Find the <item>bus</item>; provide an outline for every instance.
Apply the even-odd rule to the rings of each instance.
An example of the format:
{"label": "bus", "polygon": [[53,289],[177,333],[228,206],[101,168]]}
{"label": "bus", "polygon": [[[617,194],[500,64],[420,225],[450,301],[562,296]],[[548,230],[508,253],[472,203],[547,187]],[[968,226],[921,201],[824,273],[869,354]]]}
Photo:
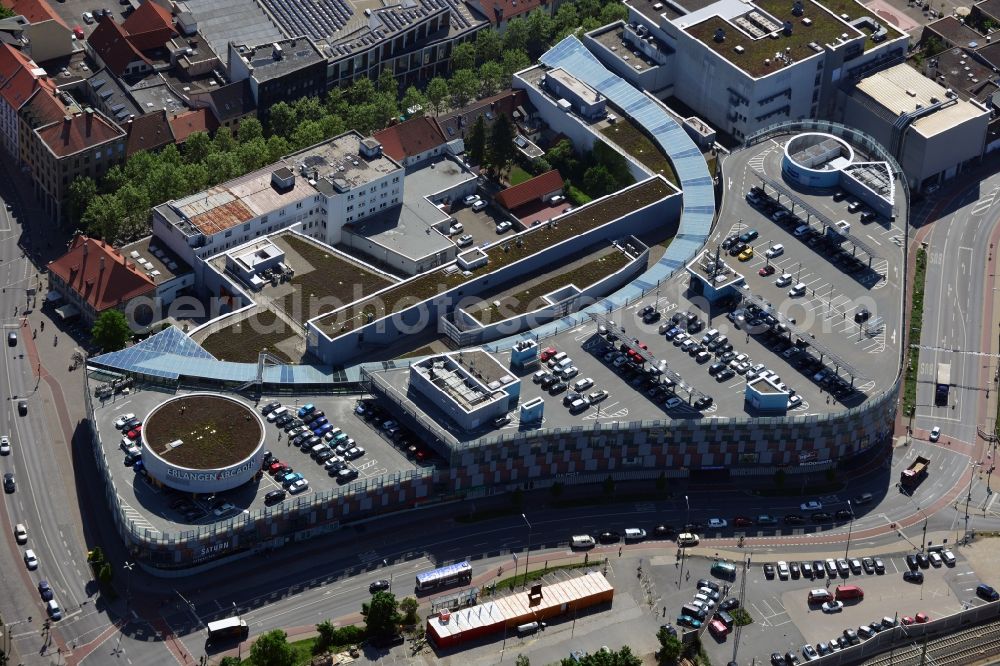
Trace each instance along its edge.
{"label": "bus", "polygon": [[244,640],[248,637],[249,629],[247,623],[238,617],[233,617],[207,623],[208,637],[208,641],[223,641],[235,639]]}
{"label": "bus", "polygon": [[467,560],[417,574],[416,579],[415,591],[420,592],[459,585],[466,585],[470,583],[472,577],[471,566]]}
{"label": "bus", "polygon": [[951,365],[946,363],[939,363],[937,369],[935,392],[935,404],[939,406],[947,405],[951,380],[950,373]]}

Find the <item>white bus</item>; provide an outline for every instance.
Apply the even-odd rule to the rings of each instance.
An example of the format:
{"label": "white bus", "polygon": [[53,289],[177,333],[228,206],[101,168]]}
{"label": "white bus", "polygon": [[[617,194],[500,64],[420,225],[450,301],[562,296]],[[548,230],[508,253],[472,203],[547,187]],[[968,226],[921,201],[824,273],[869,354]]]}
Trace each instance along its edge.
{"label": "white bus", "polygon": [[470,584],[472,576],[471,567],[468,561],[463,561],[417,574],[415,590],[419,592],[461,584]]}
{"label": "white bus", "polygon": [[208,641],[222,641],[234,639],[244,640],[248,637],[249,629],[247,623],[238,617],[233,617],[207,623],[208,637]]}

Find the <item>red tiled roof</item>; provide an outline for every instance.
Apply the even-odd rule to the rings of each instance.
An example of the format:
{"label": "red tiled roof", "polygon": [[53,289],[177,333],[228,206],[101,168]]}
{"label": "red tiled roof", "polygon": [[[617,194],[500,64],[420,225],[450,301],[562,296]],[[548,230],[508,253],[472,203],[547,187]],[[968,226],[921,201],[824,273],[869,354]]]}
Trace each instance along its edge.
{"label": "red tiled roof", "polygon": [[96,112],[91,111],[86,113],[79,113],[35,130],[43,142],[60,158],[68,156],[88,148],[94,147],[123,136],[125,132]]}
{"label": "red tiled roof", "polygon": [[117,76],[121,76],[129,64],[137,60],[148,61],[132,44],[121,26],[116,23],[111,17],[101,15],[98,19],[98,25],[88,38],[88,43],[94,51],[103,61],[109,70]]}
{"label": "red tiled roof", "polygon": [[68,29],[68,27],[55,11],[51,7],[46,0],[0,0],[0,4],[14,12],[17,15],[23,15],[31,24],[43,22],[49,20],[54,20]]}
{"label": "red tiled roof", "polygon": [[491,23],[495,25],[510,18],[526,14],[537,8],[547,4],[546,0],[479,0],[483,12]]}
{"label": "red tiled roof", "polygon": [[14,48],[6,43],[0,41],[0,86],[16,74],[19,69],[29,66],[30,59],[19,50]]}
{"label": "red tiled roof", "polygon": [[141,52],[163,47],[170,39],[178,34],[174,28],[170,12],[151,0],[147,0],[123,23],[123,28],[130,43]]}
{"label": "red tiled roof", "polygon": [[563,185],[563,178],[557,170],[552,170],[513,187],[507,188],[495,196],[497,202],[508,210],[512,210],[543,196],[561,189]]}
{"label": "red tiled roof", "polygon": [[126,155],[130,156],[138,151],[147,150],[153,150],[174,143],[174,139],[168,118],[165,110],[161,109],[138,117],[126,123],[125,127],[128,138],[126,148]]}
{"label": "red tiled roof", "polygon": [[66,108],[54,95],[53,90],[47,86],[39,89],[30,97],[28,102],[22,109],[26,122],[33,128],[41,127],[62,119],[66,114]]}
{"label": "red tiled roof", "polygon": [[124,303],[136,297],[155,292],[156,286],[152,279],[136,269],[135,265],[117,250],[102,241],[91,239],[81,234],[74,239],[68,252],[48,265],[50,273],[58,277],[77,293],[99,313]]}
{"label": "red tiled roof", "polygon": [[161,30],[165,28],[173,32],[173,22],[171,12],[152,0],[146,0],[124,21],[124,30],[130,35],[134,35]]}
{"label": "red tiled roof", "polygon": [[176,143],[181,144],[192,134],[196,132],[211,132],[218,128],[214,116],[208,108],[202,108],[183,113],[170,119],[170,126],[174,136]]}
{"label": "red tiled roof", "polygon": [[445,143],[445,139],[435,122],[429,118],[420,116],[390,127],[376,133],[372,136],[382,144],[384,152],[397,161],[401,161],[405,158],[415,156]]}

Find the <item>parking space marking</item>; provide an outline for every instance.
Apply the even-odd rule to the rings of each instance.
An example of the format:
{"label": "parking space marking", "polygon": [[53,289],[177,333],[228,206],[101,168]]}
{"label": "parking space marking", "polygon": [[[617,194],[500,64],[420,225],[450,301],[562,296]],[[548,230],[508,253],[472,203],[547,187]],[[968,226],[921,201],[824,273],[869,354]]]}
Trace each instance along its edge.
{"label": "parking space marking", "polygon": [[159,534],[161,531],[156,528],[146,519],[142,513],[132,508],[125,500],[126,499],[119,494],[119,500],[124,512],[126,516],[137,528]]}

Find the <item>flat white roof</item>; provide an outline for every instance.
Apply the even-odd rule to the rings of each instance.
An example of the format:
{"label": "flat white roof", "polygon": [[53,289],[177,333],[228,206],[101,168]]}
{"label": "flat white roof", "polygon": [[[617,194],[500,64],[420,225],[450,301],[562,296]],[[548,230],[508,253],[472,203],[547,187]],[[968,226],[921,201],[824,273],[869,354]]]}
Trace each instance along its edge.
{"label": "flat white roof", "polygon": [[[862,79],[857,85],[857,89],[895,116],[915,111],[919,107],[925,108],[947,99],[947,89],[906,64],[900,64]],[[983,116],[988,112],[967,101],[956,98],[952,104],[936,110],[915,120],[912,127],[925,136],[932,136],[969,120]]]}

